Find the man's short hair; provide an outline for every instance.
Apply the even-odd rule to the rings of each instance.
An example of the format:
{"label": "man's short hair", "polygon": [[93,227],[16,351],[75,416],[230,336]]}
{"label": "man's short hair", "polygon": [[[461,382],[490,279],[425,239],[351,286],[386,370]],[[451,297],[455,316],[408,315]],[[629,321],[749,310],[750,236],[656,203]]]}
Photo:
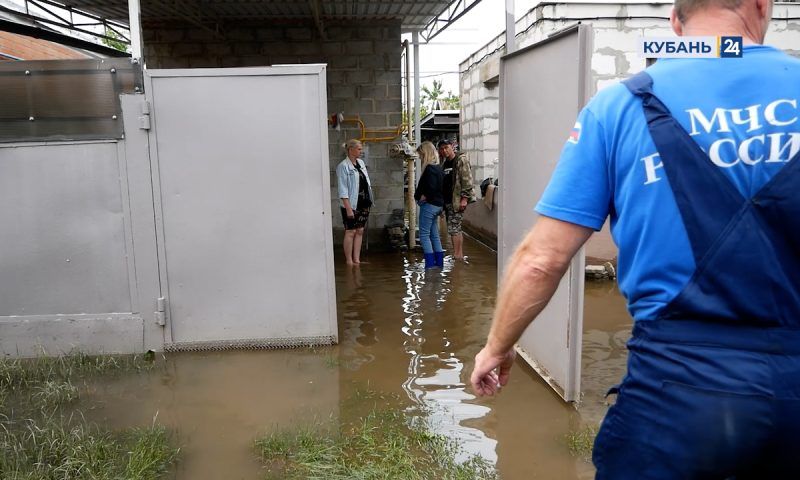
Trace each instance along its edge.
{"label": "man's short hair", "polygon": [[695,12],[702,9],[714,6],[725,9],[734,10],[741,6],[743,0],[674,0],[674,8],[679,21],[683,23]]}
{"label": "man's short hair", "polygon": [[446,145],[452,145],[452,142],[448,139],[441,139],[437,144],[437,149],[439,149]]}

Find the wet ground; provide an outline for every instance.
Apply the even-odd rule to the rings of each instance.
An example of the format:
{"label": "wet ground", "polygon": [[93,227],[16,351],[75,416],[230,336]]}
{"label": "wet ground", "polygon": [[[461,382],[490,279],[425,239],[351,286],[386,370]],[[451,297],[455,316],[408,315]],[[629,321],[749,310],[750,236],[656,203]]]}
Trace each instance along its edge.
{"label": "wet ground", "polygon": [[486,338],[496,291],[497,274],[495,253],[468,240],[465,247],[469,263],[447,261],[444,270],[423,271],[420,254],[367,255],[369,263],[353,269],[337,263],[336,272],[340,345],[328,348],[274,351],[185,353],[167,355],[152,371],[91,385],[83,400],[94,407],[86,414],[90,419],[116,427],[147,424],[156,419],[173,430],[183,452],[174,479],[254,479],[263,476],[252,449],[252,440],[270,429],[347,414],[364,390],[402,398],[410,415],[418,415],[423,404],[431,428],[460,442],[466,454],[478,454],[495,463],[503,479],[592,479],[592,465],[570,453],[566,435],[600,420],[605,411],[602,395],[624,372],[625,346],[631,322],[613,282],[587,282],[586,290],[582,376],[584,399],[579,410],[565,403],[520,360],[506,389],[496,398],[476,399],[465,385],[474,357]]}

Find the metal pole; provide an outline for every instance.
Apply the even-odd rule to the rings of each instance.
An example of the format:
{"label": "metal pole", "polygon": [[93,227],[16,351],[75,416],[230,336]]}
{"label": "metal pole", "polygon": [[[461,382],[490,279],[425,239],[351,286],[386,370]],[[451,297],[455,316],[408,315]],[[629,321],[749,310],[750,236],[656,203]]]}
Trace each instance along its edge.
{"label": "metal pole", "polygon": [[[415,184],[415,161],[413,158],[406,161],[407,192],[406,203],[406,211],[408,215],[409,229],[409,239],[408,243],[409,249],[413,249],[416,245],[416,205],[414,200]],[[411,53],[409,41],[405,40],[403,43],[405,54],[405,70],[406,92],[406,117],[408,137],[409,143],[413,145],[416,139],[412,135],[412,117],[413,111],[411,101],[411,62],[410,57]]]}
{"label": "metal pole", "polygon": [[418,144],[421,143],[420,110],[420,100],[419,96],[420,88],[419,63],[419,35],[418,31],[413,31],[412,36],[414,56],[414,139]]}
{"label": "metal pole", "polygon": [[417,220],[416,209],[416,204],[414,199],[415,191],[415,184],[414,180],[415,176],[415,159],[413,157],[407,161],[407,167],[408,185],[406,202],[409,214],[409,249],[413,249],[416,245],[416,224]]}
{"label": "metal pole", "polygon": [[131,59],[143,59],[143,53],[142,38],[140,14],[140,4],[139,0],[128,0],[129,19],[131,54]]}
{"label": "metal pole", "polygon": [[[416,145],[421,145],[420,109],[420,86],[419,63],[419,31],[412,31],[412,37],[414,56],[414,140]],[[416,221],[417,217],[416,204],[414,204],[412,210],[412,218],[409,244],[412,249],[416,244]],[[411,166],[410,177],[413,178],[413,181],[416,185],[417,175],[416,160],[411,160]]]}
{"label": "metal pole", "polygon": [[516,51],[515,30],[515,15],[514,0],[506,0],[506,55]]}

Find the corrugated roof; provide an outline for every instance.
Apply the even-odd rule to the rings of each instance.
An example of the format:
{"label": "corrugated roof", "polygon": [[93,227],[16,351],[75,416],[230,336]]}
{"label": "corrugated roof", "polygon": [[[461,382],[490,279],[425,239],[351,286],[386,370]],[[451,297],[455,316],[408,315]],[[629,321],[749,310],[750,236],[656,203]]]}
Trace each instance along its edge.
{"label": "corrugated roof", "polygon": [[[314,19],[314,5],[319,5],[321,21],[356,19],[363,20],[401,19],[403,28],[407,30],[421,28],[428,24],[432,19],[446,10],[455,0],[442,1],[426,0],[283,0],[277,1],[263,0],[141,0],[142,23],[157,22],[184,21],[189,17],[198,22],[208,23],[237,20],[290,21]],[[85,11],[90,12],[107,19],[128,23],[127,0],[66,0],[63,4]]]}

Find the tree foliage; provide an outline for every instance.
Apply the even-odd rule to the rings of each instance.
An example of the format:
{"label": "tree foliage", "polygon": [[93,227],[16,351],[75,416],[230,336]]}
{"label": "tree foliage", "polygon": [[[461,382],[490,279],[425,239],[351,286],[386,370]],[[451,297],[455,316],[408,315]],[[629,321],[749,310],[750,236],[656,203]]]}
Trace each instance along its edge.
{"label": "tree foliage", "polygon": [[107,27],[105,27],[104,35],[110,38],[101,38],[102,43],[107,46],[122,52],[129,52],[129,45],[125,42],[123,37],[115,31]]}

